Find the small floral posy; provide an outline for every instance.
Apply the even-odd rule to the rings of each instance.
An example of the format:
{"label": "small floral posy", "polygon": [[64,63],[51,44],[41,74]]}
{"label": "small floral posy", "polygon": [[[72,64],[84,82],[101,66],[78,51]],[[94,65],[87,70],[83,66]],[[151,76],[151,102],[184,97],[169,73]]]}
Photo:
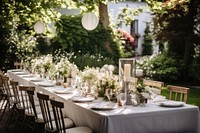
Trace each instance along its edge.
{"label": "small floral posy", "polygon": [[151,94],[148,89],[143,86],[140,84],[138,84],[134,90],[131,90],[132,93],[135,94],[137,103],[139,105],[144,106],[147,101],[147,100],[151,98]]}

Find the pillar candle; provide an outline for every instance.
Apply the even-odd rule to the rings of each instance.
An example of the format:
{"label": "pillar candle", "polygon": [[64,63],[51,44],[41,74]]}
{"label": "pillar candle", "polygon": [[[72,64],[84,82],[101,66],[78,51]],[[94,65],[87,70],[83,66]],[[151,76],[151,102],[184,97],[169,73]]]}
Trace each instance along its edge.
{"label": "pillar candle", "polygon": [[124,64],[124,76],[129,77],[130,77],[131,71],[131,64]]}

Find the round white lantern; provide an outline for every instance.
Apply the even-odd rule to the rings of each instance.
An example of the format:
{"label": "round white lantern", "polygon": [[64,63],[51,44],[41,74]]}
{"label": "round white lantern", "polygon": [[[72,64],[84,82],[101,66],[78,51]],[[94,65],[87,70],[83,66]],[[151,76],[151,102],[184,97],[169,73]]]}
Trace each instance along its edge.
{"label": "round white lantern", "polygon": [[45,30],[45,26],[43,22],[39,21],[35,23],[34,28],[35,32],[40,34],[44,32]]}
{"label": "round white lantern", "polygon": [[142,77],[143,75],[143,70],[141,69],[136,69],[136,77]]}
{"label": "round white lantern", "polygon": [[99,22],[98,18],[94,13],[90,12],[85,14],[84,15],[82,18],[82,26],[87,30],[93,30],[97,27]]}

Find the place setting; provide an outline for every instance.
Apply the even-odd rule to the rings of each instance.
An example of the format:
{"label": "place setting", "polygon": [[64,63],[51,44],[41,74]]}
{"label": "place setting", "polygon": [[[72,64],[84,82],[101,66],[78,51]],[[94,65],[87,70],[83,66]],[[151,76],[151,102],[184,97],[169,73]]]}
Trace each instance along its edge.
{"label": "place setting", "polygon": [[113,110],[118,108],[118,104],[117,103],[109,102],[97,102],[99,103],[94,103],[90,104],[90,109],[94,110],[101,111]]}
{"label": "place setting", "polygon": [[44,80],[42,79],[37,77],[33,77],[33,78],[28,79],[33,82],[42,82]]}
{"label": "place setting", "polygon": [[70,87],[66,87],[68,88],[62,88],[53,90],[53,92],[55,92],[57,94],[73,94],[74,90],[74,88]]}
{"label": "place setting", "polygon": [[34,78],[34,76],[32,75],[21,75],[22,78]]}
{"label": "place setting", "polygon": [[53,82],[51,81],[44,81],[36,83],[40,86],[45,87],[51,87],[55,86]]}
{"label": "place setting", "polygon": [[20,75],[29,75],[30,73],[26,71],[16,71],[12,73],[15,73],[13,74]]}
{"label": "place setting", "polygon": [[87,96],[77,95],[70,98],[70,100],[74,102],[91,102],[95,100],[95,98],[91,96]]}
{"label": "place setting", "polygon": [[20,69],[14,69],[9,71],[13,72],[22,72],[24,70]]}
{"label": "place setting", "polygon": [[170,107],[168,108],[172,107],[170,108],[176,107],[174,108],[178,107],[182,107],[186,104],[184,102],[176,101],[164,101],[166,102],[161,102],[160,101],[159,106],[164,107]]}

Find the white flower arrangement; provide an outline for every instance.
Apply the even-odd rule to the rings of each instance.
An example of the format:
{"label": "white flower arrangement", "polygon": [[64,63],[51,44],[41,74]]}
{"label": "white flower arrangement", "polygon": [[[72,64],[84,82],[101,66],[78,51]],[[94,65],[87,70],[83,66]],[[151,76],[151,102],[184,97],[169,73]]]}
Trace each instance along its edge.
{"label": "white flower arrangement", "polygon": [[34,72],[43,73],[44,73],[48,72],[51,67],[52,63],[53,63],[53,59],[52,55],[49,54],[44,56],[38,57],[36,58],[31,60],[31,64]]}
{"label": "white flower arrangement", "polygon": [[49,55],[41,56],[40,59],[41,61],[41,65],[43,69],[44,73],[47,73],[51,67],[51,66],[53,62],[53,58],[51,54],[47,54]]}
{"label": "white flower arrangement", "polygon": [[93,68],[86,67],[83,71],[81,75],[83,81],[85,82],[89,80],[91,80],[95,81],[99,79],[99,74],[100,76],[99,69],[100,68],[96,68],[92,67]]}
{"label": "white flower arrangement", "polygon": [[75,77],[78,72],[78,68],[77,67],[75,64],[71,63],[70,62],[67,57],[62,57],[59,62],[55,65],[55,72],[57,76],[63,76],[65,79]]}
{"label": "white flower arrangement", "polygon": [[113,72],[115,68],[113,65],[109,65],[105,64],[100,70],[101,73],[105,73],[102,75],[106,75],[108,77],[112,77],[113,76]]}

